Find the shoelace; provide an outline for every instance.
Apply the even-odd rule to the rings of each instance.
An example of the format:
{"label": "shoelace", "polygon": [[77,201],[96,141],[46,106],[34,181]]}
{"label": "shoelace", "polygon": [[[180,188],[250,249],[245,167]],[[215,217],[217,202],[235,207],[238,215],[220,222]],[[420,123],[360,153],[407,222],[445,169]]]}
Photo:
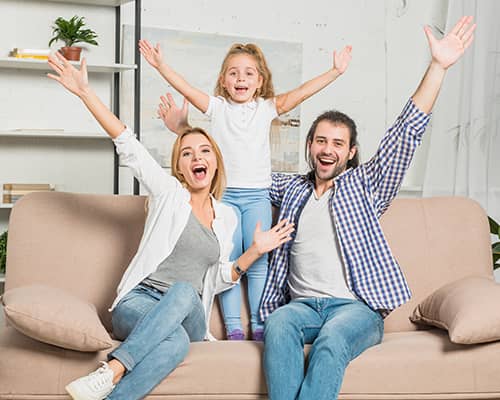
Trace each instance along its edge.
{"label": "shoelace", "polygon": [[92,377],[94,379],[89,379],[91,389],[97,392],[100,391],[109,384],[110,379],[108,375],[111,371],[109,367],[106,363],[102,362],[102,366],[98,369],[90,374],[88,378]]}

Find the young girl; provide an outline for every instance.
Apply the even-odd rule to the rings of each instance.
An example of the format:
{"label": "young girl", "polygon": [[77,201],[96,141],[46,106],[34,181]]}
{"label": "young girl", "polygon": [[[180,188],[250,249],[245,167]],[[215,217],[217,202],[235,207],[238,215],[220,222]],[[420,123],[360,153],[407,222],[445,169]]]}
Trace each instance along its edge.
{"label": "young girl", "polygon": [[143,235],[137,252],[120,281],[117,296],[112,306],[113,335],[124,342],[108,355],[108,361],[95,371],[68,384],[65,389],[75,400],[128,399],[142,399],[182,362],[188,351],[190,342],[203,340],[208,334],[207,329],[215,294],[232,286],[257,258],[289,240],[293,227],[284,221],[265,233],[257,227],[251,247],[234,262],[229,261],[233,233],[237,228],[237,220],[232,209],[217,201],[224,189],[225,173],[221,154],[215,142],[201,128],[192,128],[179,135],[172,150],[172,176],[167,175],[132,133],[100,100],[88,85],[86,62],[82,60],[81,69],[77,70],[61,54],[55,53],[59,59],[49,58],[49,66],[57,73],[48,75],[82,100],[85,105],[112,139],[121,158],[149,193],[148,213]]}
{"label": "young girl", "polygon": [[[265,230],[271,226],[271,207],[268,191],[271,181],[271,159],[269,138],[271,122],[276,117],[291,110],[308,98],[328,85],[345,72],[351,58],[351,47],[347,46],[338,54],[334,53],[334,64],[331,69],[287,93],[275,96],[270,72],[263,54],[259,47],[253,44],[234,44],[224,58],[215,90],[215,98],[193,87],[163,61],[162,51],[159,44],[154,47],[144,39],[139,44],[140,52],[151,65],[180,93],[197,108],[211,118],[211,133],[220,146],[227,169],[227,188],[222,201],[234,207],[238,212],[241,223],[241,232],[237,232],[233,239],[235,245],[232,256],[236,257],[251,245],[253,232],[259,220]],[[263,255],[254,264],[248,274],[248,293],[251,316],[251,325],[253,340],[263,340],[263,325],[257,315],[267,273],[267,255]],[[241,297],[240,287],[236,287],[220,295],[228,339],[240,340],[244,338],[240,317]]]}

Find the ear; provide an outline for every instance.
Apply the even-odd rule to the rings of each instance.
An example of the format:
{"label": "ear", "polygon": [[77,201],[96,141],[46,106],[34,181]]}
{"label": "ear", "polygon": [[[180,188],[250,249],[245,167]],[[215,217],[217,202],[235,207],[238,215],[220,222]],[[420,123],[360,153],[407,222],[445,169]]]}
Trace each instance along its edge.
{"label": "ear", "polygon": [[351,160],[353,159],[357,152],[357,146],[352,146],[350,150],[349,151],[349,155],[348,159]]}
{"label": "ear", "polygon": [[263,83],[263,77],[260,73],[259,75],[258,86],[259,90],[262,87]]}

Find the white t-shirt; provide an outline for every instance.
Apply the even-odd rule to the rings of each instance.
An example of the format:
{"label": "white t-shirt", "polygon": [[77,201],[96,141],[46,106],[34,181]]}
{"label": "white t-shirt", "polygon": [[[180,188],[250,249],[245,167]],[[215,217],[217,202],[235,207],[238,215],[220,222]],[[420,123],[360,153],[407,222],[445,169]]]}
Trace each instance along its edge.
{"label": "white t-shirt", "polygon": [[278,116],[273,99],[258,98],[253,101],[243,104],[234,103],[221,96],[215,97],[211,96],[206,114],[211,118],[211,129],[209,133],[213,136],[220,148],[223,155],[227,178],[227,187],[242,188],[268,188],[271,184],[270,128],[272,120]]}
{"label": "white t-shirt", "polygon": [[331,188],[318,199],[314,191],[304,207],[298,224],[296,236],[290,251],[290,268],[288,278],[288,282],[291,298],[331,297],[355,299],[354,295],[350,292],[346,282],[346,273],[341,257],[335,227],[329,212],[329,206],[328,201],[331,196]]}

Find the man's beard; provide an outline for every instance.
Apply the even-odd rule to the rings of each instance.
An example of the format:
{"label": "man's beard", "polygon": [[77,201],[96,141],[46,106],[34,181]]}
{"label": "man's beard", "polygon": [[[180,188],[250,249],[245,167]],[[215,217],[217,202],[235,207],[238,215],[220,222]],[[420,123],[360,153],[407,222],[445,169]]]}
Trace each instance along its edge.
{"label": "man's beard", "polygon": [[348,161],[347,158],[343,163],[339,164],[337,160],[337,164],[331,172],[320,172],[317,167],[317,166],[319,162],[320,161],[316,160],[322,156],[320,154],[319,156],[313,159],[313,169],[316,177],[320,179],[321,180],[326,181],[334,179],[335,177],[339,175],[346,170],[346,169]]}

